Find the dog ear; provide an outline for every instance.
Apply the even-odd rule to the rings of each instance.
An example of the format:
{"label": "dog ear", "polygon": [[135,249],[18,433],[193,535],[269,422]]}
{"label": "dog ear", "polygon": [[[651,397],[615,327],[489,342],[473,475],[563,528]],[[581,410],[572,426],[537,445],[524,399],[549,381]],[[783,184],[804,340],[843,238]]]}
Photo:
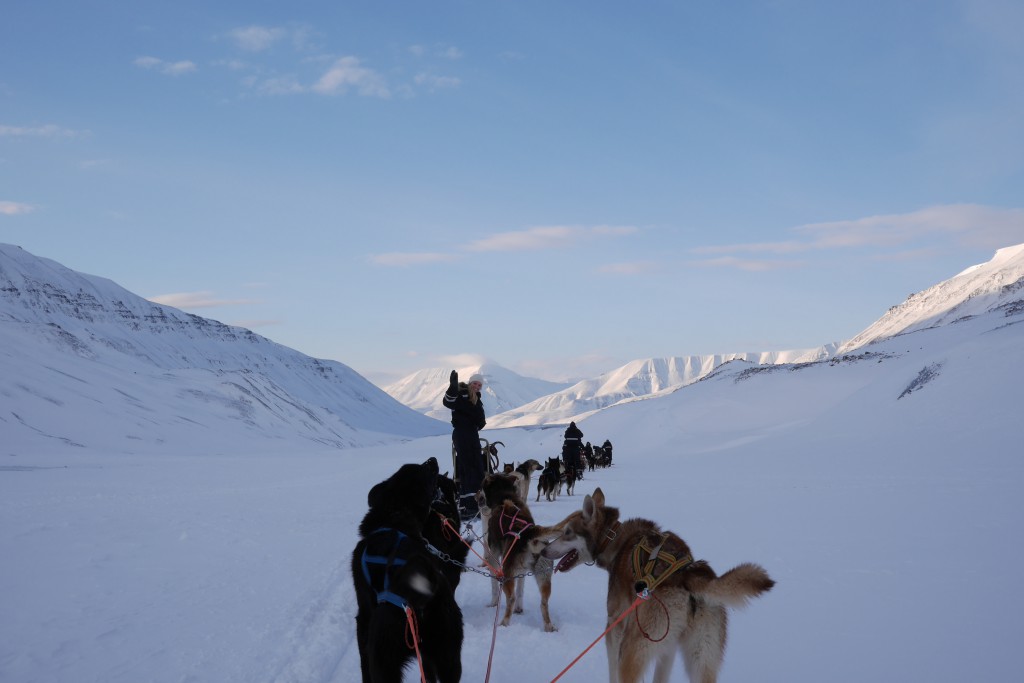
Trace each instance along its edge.
{"label": "dog ear", "polygon": [[370,508],[374,508],[379,507],[385,503],[390,496],[388,494],[390,479],[377,484],[369,490],[367,501]]}
{"label": "dog ear", "polygon": [[[583,520],[589,522],[593,517],[596,510],[594,498],[589,494],[584,497],[582,510]],[[597,491],[595,491],[596,496]]]}
{"label": "dog ear", "polygon": [[594,495],[583,498],[583,518],[588,521],[592,520],[598,508],[604,508],[604,493],[599,485],[594,491]]}

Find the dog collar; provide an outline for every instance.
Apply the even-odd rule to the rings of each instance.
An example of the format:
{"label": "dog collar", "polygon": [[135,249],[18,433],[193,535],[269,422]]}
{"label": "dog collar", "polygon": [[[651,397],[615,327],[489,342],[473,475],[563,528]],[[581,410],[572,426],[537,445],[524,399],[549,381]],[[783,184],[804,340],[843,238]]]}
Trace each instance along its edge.
{"label": "dog collar", "polygon": [[603,553],[609,544],[617,537],[618,531],[621,525],[621,521],[617,520],[605,531],[605,534],[599,543],[595,553],[595,558]]}

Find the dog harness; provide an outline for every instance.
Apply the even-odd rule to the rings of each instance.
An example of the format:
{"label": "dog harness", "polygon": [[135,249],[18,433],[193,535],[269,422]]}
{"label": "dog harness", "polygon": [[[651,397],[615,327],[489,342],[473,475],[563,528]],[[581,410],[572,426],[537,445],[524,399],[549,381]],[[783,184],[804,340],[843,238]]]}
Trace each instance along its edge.
{"label": "dog harness", "polygon": [[[408,536],[402,532],[389,528],[380,528],[371,533],[368,539],[382,534],[391,534],[394,538],[390,553],[386,555],[371,554],[368,547],[364,549],[361,559],[361,565],[364,576],[368,584],[376,592],[378,604],[386,602],[394,605],[404,610],[407,605],[406,599],[390,590],[390,581],[394,568],[406,565],[406,560],[398,554],[401,547]],[[371,571],[371,566],[382,566],[383,569]],[[371,574],[378,574],[379,580],[375,582]]]}
{"label": "dog harness", "polygon": [[[637,594],[647,595],[672,574],[693,563],[692,554],[688,551],[681,555],[677,555],[665,548],[666,543],[670,546],[678,546],[670,533],[666,532],[658,537],[651,535],[641,540],[634,548],[632,559],[634,579],[636,579],[635,590]],[[653,548],[648,544],[657,538],[657,544]],[[643,559],[646,554],[647,560]]]}
{"label": "dog harness", "polygon": [[499,527],[504,535],[513,537],[518,539],[522,532],[534,525],[531,521],[518,517],[521,511],[518,506],[515,506],[515,512],[512,516],[508,516],[505,512],[504,506],[499,519]]}

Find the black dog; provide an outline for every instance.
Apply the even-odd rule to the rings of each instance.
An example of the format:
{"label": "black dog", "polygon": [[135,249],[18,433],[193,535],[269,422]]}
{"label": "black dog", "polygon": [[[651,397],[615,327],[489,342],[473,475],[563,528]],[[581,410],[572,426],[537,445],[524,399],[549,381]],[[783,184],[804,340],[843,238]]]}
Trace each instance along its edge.
{"label": "black dog", "polygon": [[555,500],[561,485],[561,461],[557,458],[548,458],[547,463],[538,479],[537,494],[537,501],[539,501],[542,494],[545,495],[546,500],[551,501]]}
{"label": "black dog", "polygon": [[358,606],[356,625],[363,683],[401,683],[404,669],[414,656],[406,609],[413,611],[420,640],[419,645],[425,678],[432,683],[455,683],[461,678],[462,615],[454,597],[454,590],[428,551],[422,535],[423,527],[437,492],[438,465],[434,457],[419,465],[407,463],[389,478],[373,487],[368,494],[369,510],[359,526],[360,539],[352,555],[352,575]]}
{"label": "black dog", "polygon": [[446,475],[438,475],[436,493],[422,532],[424,540],[439,551],[447,555],[450,561],[435,557],[435,562],[448,581],[454,592],[458,587],[469,547],[463,540],[459,532],[461,520],[457,502],[458,496],[456,483]]}

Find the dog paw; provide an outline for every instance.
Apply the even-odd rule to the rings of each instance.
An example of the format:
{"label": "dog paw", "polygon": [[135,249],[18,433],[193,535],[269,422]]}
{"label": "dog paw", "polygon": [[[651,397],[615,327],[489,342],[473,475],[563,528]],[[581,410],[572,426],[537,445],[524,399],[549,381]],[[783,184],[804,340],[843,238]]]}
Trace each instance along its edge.
{"label": "dog paw", "polygon": [[514,613],[517,614],[523,614],[525,610],[521,607],[519,607],[518,606],[514,608]]}
{"label": "dog paw", "polygon": [[551,623],[545,623],[544,628],[545,632],[557,632],[558,629]]}

